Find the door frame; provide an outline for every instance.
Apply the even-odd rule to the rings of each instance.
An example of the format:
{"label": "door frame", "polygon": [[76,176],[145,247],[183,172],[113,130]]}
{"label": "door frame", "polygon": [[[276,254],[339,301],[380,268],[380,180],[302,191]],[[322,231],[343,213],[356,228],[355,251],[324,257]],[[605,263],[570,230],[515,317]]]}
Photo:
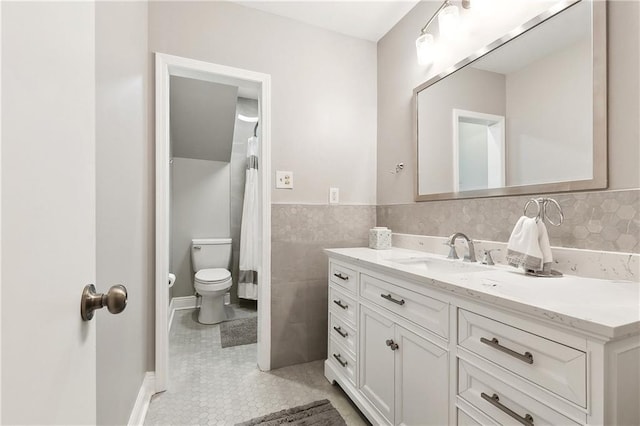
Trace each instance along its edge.
{"label": "door frame", "polygon": [[506,132],[505,117],[500,115],[490,114],[467,110],[453,108],[452,112],[453,122],[452,132],[453,148],[453,174],[452,178],[453,184],[453,192],[460,192],[459,173],[459,158],[460,146],[459,123],[461,118],[476,119],[482,121],[494,121],[499,128],[500,132],[500,137],[497,144],[500,157],[498,163],[500,178],[502,182],[502,186],[506,186],[506,157],[507,153],[506,140]]}
{"label": "door frame", "polygon": [[260,161],[259,173],[261,197],[261,263],[258,273],[260,279],[258,299],[258,325],[257,358],[258,367],[264,371],[270,370],[271,358],[271,170],[271,77],[267,74],[181,57],[155,52],[155,125],[156,174],[155,278],[155,320],[156,324],[155,341],[155,380],[156,392],[166,391],[168,383],[169,357],[168,327],[169,307],[168,274],[169,270],[170,194],[170,172],[169,167],[170,151],[169,106],[170,75],[208,80],[213,77],[219,82],[232,83],[239,80],[256,84],[259,90],[260,130]]}

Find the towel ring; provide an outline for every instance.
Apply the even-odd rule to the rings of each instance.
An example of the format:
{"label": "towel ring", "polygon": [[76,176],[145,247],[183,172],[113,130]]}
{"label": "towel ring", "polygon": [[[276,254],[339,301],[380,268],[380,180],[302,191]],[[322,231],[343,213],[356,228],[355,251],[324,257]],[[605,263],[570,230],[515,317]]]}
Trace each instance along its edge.
{"label": "towel ring", "polygon": [[[564,221],[564,215],[562,209],[559,204],[555,199],[549,198],[533,198],[528,200],[524,207],[524,211],[523,212],[524,216],[527,216],[527,209],[531,203],[535,203],[537,207],[537,212],[534,218],[538,221],[542,220],[543,222],[547,222],[551,225],[556,226],[560,226]],[[552,204],[556,207],[559,218],[559,222],[555,222],[550,219],[548,213],[548,204]]]}
{"label": "towel ring", "polygon": [[529,199],[525,205],[524,207],[523,214],[525,216],[527,216],[527,210],[529,206],[531,203],[535,203],[537,207],[537,212],[535,216],[533,216],[537,219],[539,219],[542,212],[542,209],[540,203],[538,199]]}
{"label": "towel ring", "polygon": [[[555,199],[551,198],[548,198],[544,200],[544,216],[551,225],[556,226],[560,226],[564,221],[564,215],[562,210],[559,204]],[[547,205],[550,203],[554,204],[558,212],[559,217],[559,221],[556,223],[552,221],[547,213]]]}

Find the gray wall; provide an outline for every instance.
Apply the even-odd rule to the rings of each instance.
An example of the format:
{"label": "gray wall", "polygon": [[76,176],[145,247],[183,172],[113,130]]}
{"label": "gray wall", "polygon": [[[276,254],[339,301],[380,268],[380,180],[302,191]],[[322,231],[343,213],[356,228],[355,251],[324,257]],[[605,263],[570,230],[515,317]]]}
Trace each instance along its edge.
{"label": "gray wall", "polygon": [[[255,124],[236,119],[235,124],[231,157],[230,171],[231,175],[230,211],[231,217],[231,235],[233,242],[232,269],[231,270],[233,281],[233,285],[230,291],[232,303],[238,302],[238,297],[237,290],[239,270],[239,247],[244,196],[247,160],[246,158],[247,150],[247,141],[249,137],[253,135]],[[237,113],[250,117],[257,117],[259,114],[257,100],[242,98],[238,98],[237,103]]]}
{"label": "gray wall", "polygon": [[421,173],[419,184],[421,194],[454,192],[453,183],[452,116],[453,109],[460,109],[494,115],[505,116],[506,112],[505,76],[501,74],[468,67],[457,72],[449,78],[436,83],[428,88],[428,96],[424,91],[418,98],[419,102],[418,109],[421,117],[426,118],[420,120],[418,131],[420,138],[419,144],[420,148],[419,161],[425,173]]}
{"label": "gray wall", "polygon": [[592,142],[592,127],[584,117],[591,117],[593,101],[591,94],[592,82],[592,72],[580,72],[591,68],[591,43],[588,39],[556,52],[506,76],[506,94],[507,116],[506,124],[507,156],[507,185],[512,186],[562,181],[591,179],[593,159]]}
{"label": "gray wall", "polygon": [[170,128],[172,147],[172,155],[176,157],[189,158],[214,161],[230,161],[238,91],[238,87],[189,78],[170,76]]}
{"label": "gray wall", "polygon": [[96,2],[96,131],[97,289],[104,292],[112,285],[119,283],[126,285],[129,296],[127,309],[119,315],[97,315],[97,424],[126,424],[145,373],[154,369],[154,273],[153,240],[154,236],[153,173],[154,150],[149,132],[149,57],[147,53],[147,2]]}
{"label": "gray wall", "polygon": [[171,167],[171,217],[170,221],[171,237],[170,249],[171,255],[171,270],[176,276],[176,282],[171,289],[171,297],[194,295],[193,272],[191,261],[190,246],[192,238],[230,238],[230,163],[224,162],[191,159],[174,157]]}
{"label": "gray wall", "polygon": [[270,74],[272,79],[272,169],[293,171],[295,188],[291,190],[279,190],[272,193],[272,202],[327,204],[329,187],[340,187],[340,201],[349,204],[375,204],[376,192],[375,164],[376,160],[376,45],[372,42],[360,40],[229,2],[161,2],[149,3],[149,50],[156,51]]}
{"label": "gray wall", "polygon": [[[378,42],[378,138],[377,201],[378,205],[414,203],[414,167],[411,160],[414,156],[412,136],[411,96],[412,89],[440,71],[434,67],[426,68],[418,66],[415,56],[416,29],[421,27],[437,6],[433,3],[421,2]],[[640,120],[640,90],[637,76],[640,72],[639,24],[640,18],[640,2],[608,1],[608,52],[609,180],[611,189],[636,188],[640,186],[640,175],[638,171],[638,159],[640,155]],[[388,174],[392,164],[403,160],[407,166],[400,175]],[[458,59],[476,50],[478,46],[469,46],[466,52],[460,52]],[[459,201],[458,205],[463,208],[468,201]],[[499,31],[498,25],[491,27]]]}
{"label": "gray wall", "polygon": [[[272,190],[272,202],[288,205],[273,205],[272,234],[272,367],[276,367],[325,357],[326,345],[326,297],[319,293],[326,292],[326,257],[319,248],[346,245],[362,245],[366,243],[367,231],[374,223],[376,148],[376,44],[227,2],[152,2],[149,6],[149,50],[157,51],[270,74],[272,79],[272,169],[293,171],[295,188],[291,190]],[[320,209],[317,216],[301,217],[299,226],[292,227],[275,214],[280,209],[303,213]],[[367,205],[359,207],[339,206],[306,206],[300,204],[328,204],[328,187],[339,187],[341,203]],[[314,250],[306,250],[307,256],[296,256],[294,262],[287,257],[289,242],[296,241],[295,247],[304,249],[308,237],[313,234]],[[343,231],[350,221],[359,224],[349,239],[344,238]],[[303,305],[297,299],[313,285],[316,297],[306,296]],[[307,275],[307,271],[320,269],[318,273]],[[303,306],[308,314],[299,313]]]}

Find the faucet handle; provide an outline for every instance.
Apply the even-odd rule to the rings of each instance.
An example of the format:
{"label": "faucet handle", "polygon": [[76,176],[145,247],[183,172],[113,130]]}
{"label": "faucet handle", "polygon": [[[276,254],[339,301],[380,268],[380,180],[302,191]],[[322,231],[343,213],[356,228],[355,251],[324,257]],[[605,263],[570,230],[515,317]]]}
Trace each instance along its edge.
{"label": "faucet handle", "polygon": [[483,259],[481,263],[483,264],[490,265],[495,265],[495,263],[492,257],[491,252],[496,251],[501,251],[501,249],[488,249],[484,251],[484,255]]}
{"label": "faucet handle", "polygon": [[457,252],[455,248],[455,244],[454,243],[444,242],[443,245],[449,246],[450,249],[447,258],[450,259],[459,259]]}

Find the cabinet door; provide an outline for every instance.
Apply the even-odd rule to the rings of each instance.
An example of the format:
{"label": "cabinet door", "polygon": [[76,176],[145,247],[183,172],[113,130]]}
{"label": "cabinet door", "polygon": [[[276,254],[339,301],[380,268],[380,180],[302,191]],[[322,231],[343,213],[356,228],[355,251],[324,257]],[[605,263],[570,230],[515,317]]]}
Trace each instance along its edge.
{"label": "cabinet door", "polygon": [[396,351],[395,378],[395,425],[444,425],[449,424],[448,418],[449,406],[449,363],[447,350],[414,333],[396,324],[395,342],[399,345]]}
{"label": "cabinet door", "polygon": [[385,342],[394,338],[394,323],[366,307],[361,306],[360,336],[360,390],[364,395],[391,424],[394,418],[394,352]]}

